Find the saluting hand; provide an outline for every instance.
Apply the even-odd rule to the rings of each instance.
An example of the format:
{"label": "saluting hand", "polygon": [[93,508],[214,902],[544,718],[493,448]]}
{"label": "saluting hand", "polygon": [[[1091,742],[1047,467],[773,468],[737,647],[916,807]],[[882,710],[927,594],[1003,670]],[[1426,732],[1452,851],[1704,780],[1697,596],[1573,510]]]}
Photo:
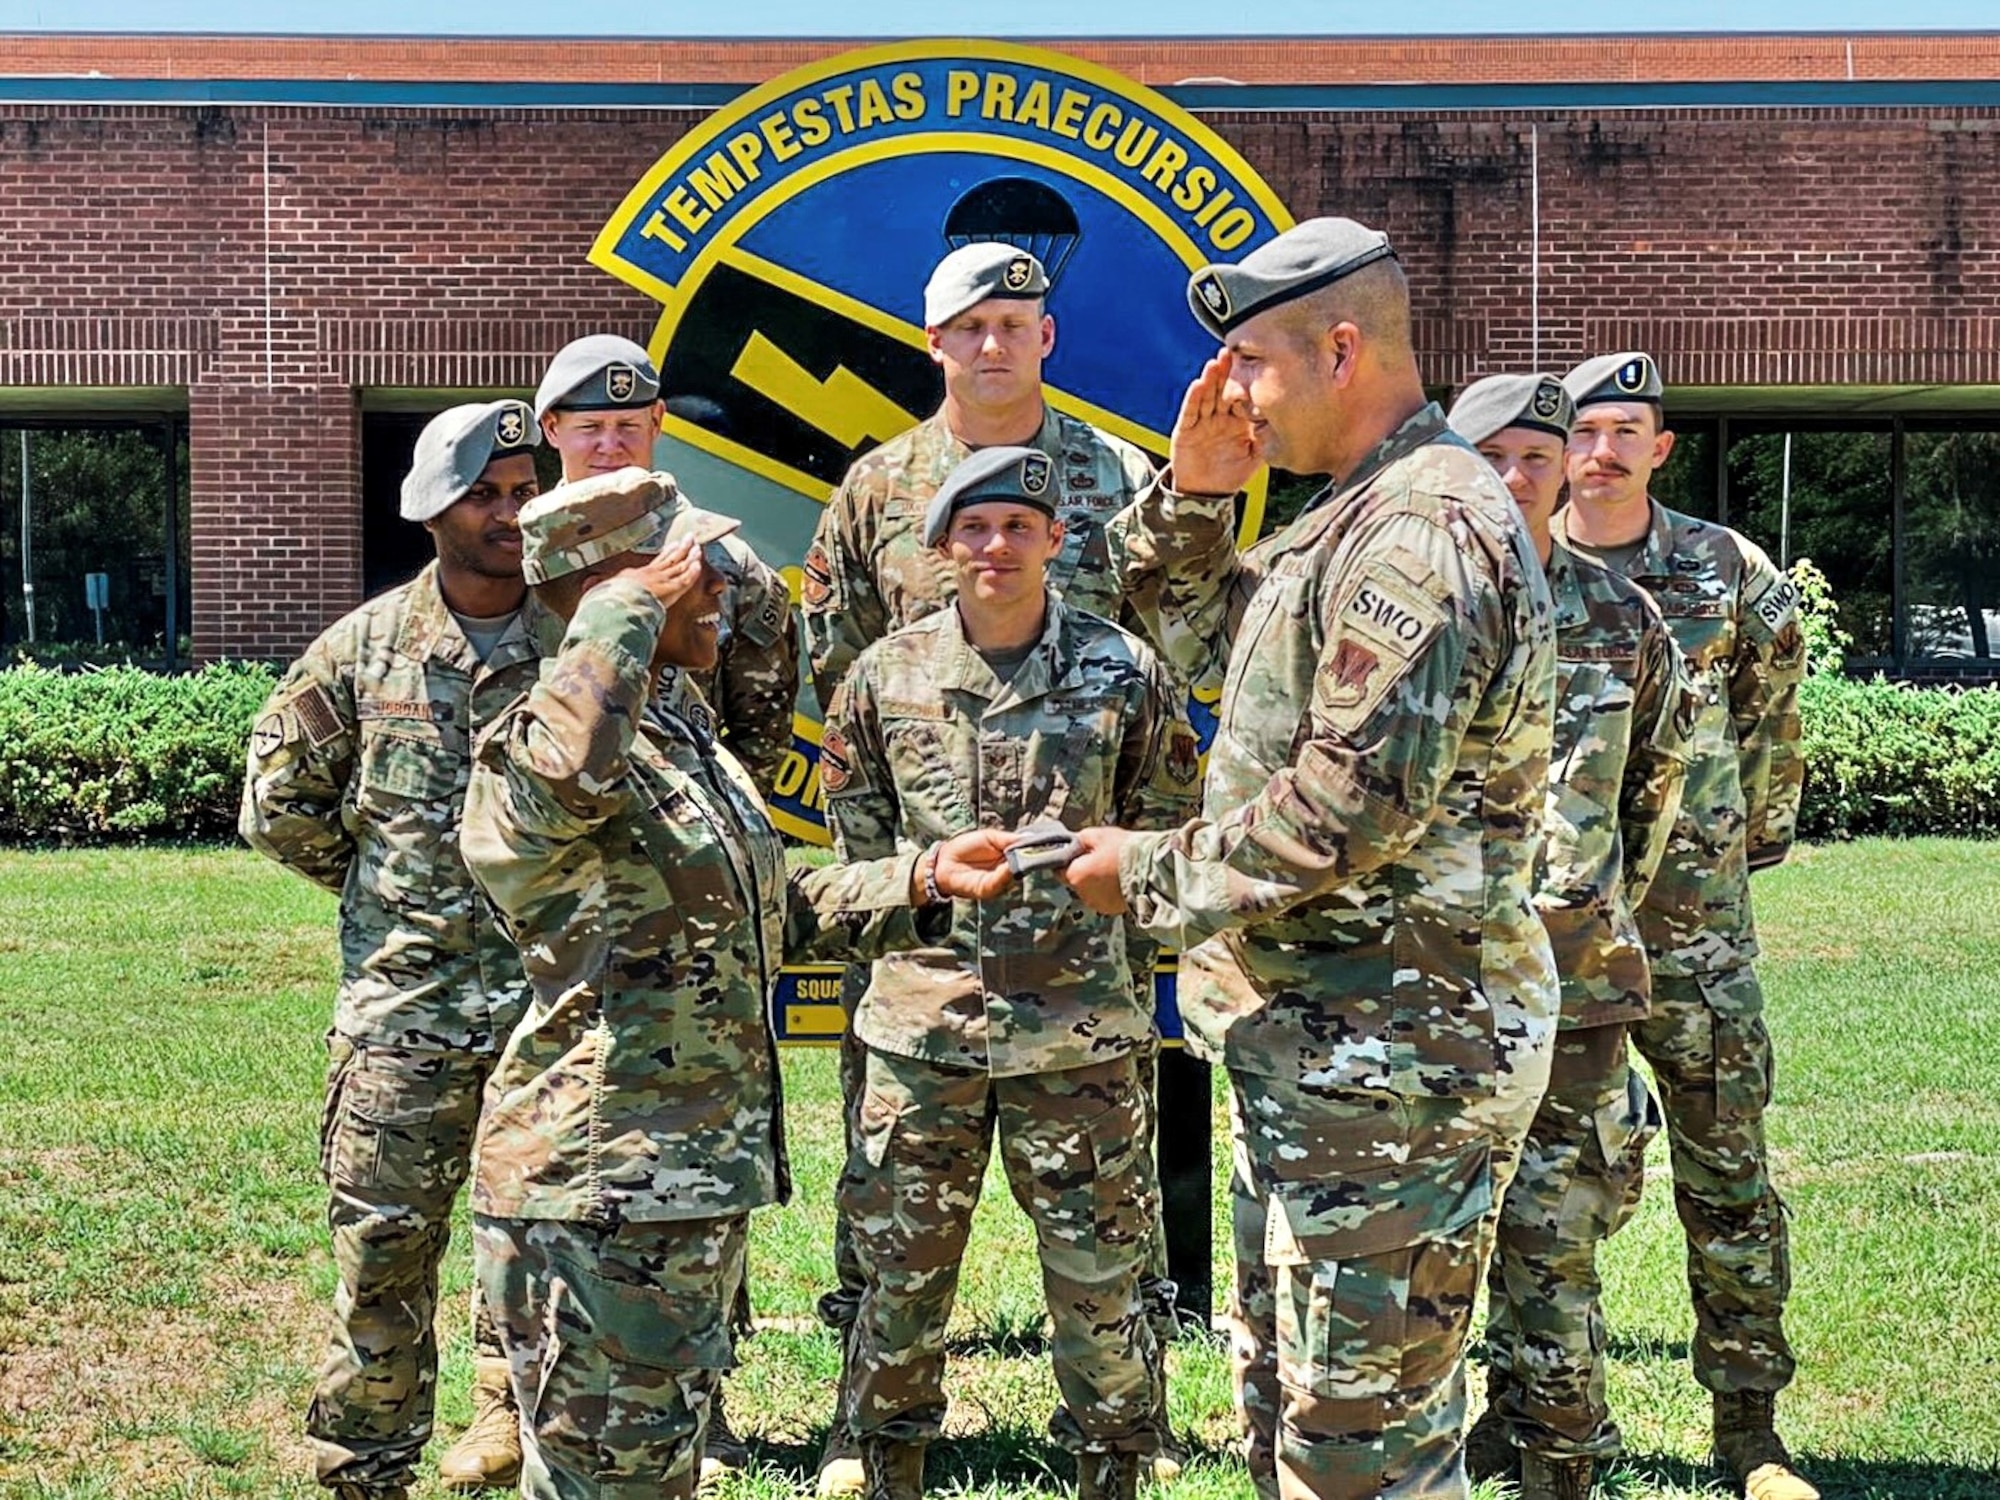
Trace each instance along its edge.
{"label": "saluting hand", "polygon": [[1226,349],[1207,362],[1200,376],[1188,387],[1169,442],[1173,487],[1179,493],[1194,495],[1233,495],[1243,488],[1263,463],[1244,390],[1232,381],[1233,359]]}
{"label": "saluting hand", "polygon": [[651,558],[643,566],[632,570],[632,576],[664,607],[670,607],[691,589],[701,577],[703,564],[701,551],[692,538],[684,537]]}
{"label": "saluting hand", "polygon": [[1085,829],[1077,836],[1083,848],[1058,874],[1090,911],[1107,916],[1123,915],[1128,909],[1119,875],[1120,854],[1130,835],[1128,830],[1106,827]]}

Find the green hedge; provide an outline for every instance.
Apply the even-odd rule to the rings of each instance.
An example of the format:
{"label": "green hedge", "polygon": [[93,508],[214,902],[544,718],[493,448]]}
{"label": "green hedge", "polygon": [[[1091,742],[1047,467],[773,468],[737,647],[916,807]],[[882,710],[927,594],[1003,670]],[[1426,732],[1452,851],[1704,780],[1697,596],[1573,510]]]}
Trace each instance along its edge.
{"label": "green hedge", "polygon": [[2000,834],[2000,689],[1911,688],[1881,680],[1861,682],[1830,675],[1812,675],[1801,688],[1801,714],[1807,775],[1799,827],[1800,837],[1821,839],[1873,834]]}
{"label": "green hedge", "polygon": [[27,665],[0,671],[0,841],[18,843],[233,837],[250,725],[277,678],[268,667],[220,663],[180,677],[164,677],[130,666],[73,674]]}
{"label": "green hedge", "polygon": [[[27,665],[0,672],[0,840],[9,843],[228,838],[233,834],[248,729],[276,679],[268,667],[225,663],[171,679],[126,666],[73,675]],[[2000,834],[2000,689],[1913,689],[1882,681],[1858,682],[1820,671],[1801,690],[1807,778],[1799,833],[1817,839],[1879,834]]]}

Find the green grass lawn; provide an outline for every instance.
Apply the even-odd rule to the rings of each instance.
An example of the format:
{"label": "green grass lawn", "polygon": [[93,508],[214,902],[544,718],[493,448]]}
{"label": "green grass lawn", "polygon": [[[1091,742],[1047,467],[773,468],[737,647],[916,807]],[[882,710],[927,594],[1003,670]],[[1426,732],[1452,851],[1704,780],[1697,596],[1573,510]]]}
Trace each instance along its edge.
{"label": "green grass lawn", "polygon": [[[334,972],[331,899],[244,853],[230,851],[0,852],[0,1497],[314,1496],[298,1427],[320,1346],[330,1275],[314,1166],[323,1034]],[[1928,841],[1811,848],[1757,882],[1779,1082],[1772,1122],[1780,1185],[1792,1209],[1797,1283],[1791,1321],[1802,1376],[1780,1406],[1783,1426],[1830,1499],[1994,1500],[2000,1493],[2000,881],[2000,845]],[[839,1139],[831,1052],[793,1051],[785,1059],[799,1199],[753,1221],[753,1272],[764,1329],[730,1384],[738,1424],[757,1433],[765,1467],[716,1499],[790,1495],[806,1484],[830,1408],[838,1355],[809,1312],[829,1278],[830,1195]],[[1002,1496],[1053,1492],[1064,1465],[1041,1434],[1055,1394],[1040,1346],[1031,1236],[996,1178],[968,1260],[959,1320],[951,1441],[933,1454],[932,1489]],[[1661,1149],[1641,1216],[1607,1251],[1613,1395],[1630,1453],[1607,1492],[1619,1497],[1726,1495],[1705,1463],[1706,1405],[1684,1361],[1691,1324]],[[1199,1454],[1177,1491],[1192,1497],[1248,1496],[1248,1482],[1230,1452],[1227,1363],[1218,1343],[1193,1339],[1172,1352],[1174,1412]],[[467,1419],[464,1307],[470,1277],[462,1234],[447,1266],[449,1339],[439,1426],[449,1436]]]}

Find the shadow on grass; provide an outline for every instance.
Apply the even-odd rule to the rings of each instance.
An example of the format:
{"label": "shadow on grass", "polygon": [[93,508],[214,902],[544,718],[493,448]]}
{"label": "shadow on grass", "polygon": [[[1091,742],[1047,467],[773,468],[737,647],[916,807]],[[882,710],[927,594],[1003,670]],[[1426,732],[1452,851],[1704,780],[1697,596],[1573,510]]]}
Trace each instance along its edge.
{"label": "shadow on grass", "polygon": [[[2000,1467],[1973,1467],[1952,1463],[1927,1463],[1904,1460],[1862,1460],[1827,1457],[1800,1451],[1794,1455],[1798,1470],[1821,1490],[1822,1500],[1991,1500],[2000,1495]],[[1669,1455],[1627,1453],[1610,1476],[1605,1493],[1617,1500],[1641,1500],[1666,1485],[1704,1494],[1734,1496],[1737,1492],[1720,1469]]]}
{"label": "shadow on grass", "polygon": [[948,1338],[945,1350],[950,1357],[974,1356],[1019,1357],[1038,1358],[1049,1353],[1050,1343],[1047,1332],[1034,1329],[983,1329]]}
{"label": "shadow on grass", "polygon": [[1607,1337],[1606,1350],[1608,1357],[1624,1362],[1638,1363],[1651,1362],[1686,1362],[1690,1355],[1690,1344],[1686,1338],[1664,1338],[1627,1334],[1612,1333]]}
{"label": "shadow on grass", "polygon": [[[1073,1490],[1075,1482],[1075,1460],[1039,1430],[1016,1425],[1001,1425],[971,1435],[940,1440],[928,1448],[924,1483],[927,1493],[974,1492],[1011,1488]],[[751,1440],[752,1461],[808,1493],[813,1487],[827,1429],[824,1425],[813,1428],[803,1442],[794,1443]],[[1176,1429],[1190,1462],[1240,1463],[1233,1447],[1213,1448]]]}

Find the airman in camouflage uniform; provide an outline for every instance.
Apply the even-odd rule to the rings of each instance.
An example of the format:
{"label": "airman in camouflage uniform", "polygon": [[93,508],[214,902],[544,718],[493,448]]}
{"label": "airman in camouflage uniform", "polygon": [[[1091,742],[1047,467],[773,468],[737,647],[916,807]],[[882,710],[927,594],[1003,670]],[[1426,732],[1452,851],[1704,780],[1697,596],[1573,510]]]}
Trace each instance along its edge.
{"label": "airman in camouflage uniform", "polygon": [[1646,1147],[1658,1129],[1658,1107],[1627,1059],[1626,1025],[1646,1016],[1651,981],[1634,913],[1658,865],[1679,804],[1693,704],[1674,642],[1656,607],[1641,589],[1552,541],[1550,523],[1562,496],[1566,442],[1574,409],[1560,382],[1551,376],[1494,376],[1469,386],[1452,409],[1449,425],[1493,463],[1521,510],[1548,576],[1555,609],[1558,657],[1554,749],[1537,904],[1553,946],[1562,995],[1559,1034],[1550,1080],[1498,1216],[1487,1326],[1489,1408],[1468,1438],[1468,1465],[1475,1478],[1511,1468],[1516,1447],[1524,1454],[1521,1500],[1585,1500],[1596,1467],[1619,1453],[1620,1435],[1607,1406],[1597,1246],[1625,1222],[1639,1198]]}
{"label": "airman in camouflage uniform", "polygon": [[1622,353],[1587,361],[1564,379],[1578,410],[1566,461],[1572,503],[1553,525],[1557,543],[1626,575],[1655,598],[1682,651],[1695,690],[1696,711],[1682,807],[1638,916],[1653,975],[1652,1014],[1633,1028],[1634,1042],[1653,1067],[1664,1105],[1697,1327],[1692,1359],[1697,1379],[1712,1392],[1717,1452],[1755,1500],[1815,1500],[1818,1491],[1796,1474],[1773,1425],[1774,1394],[1791,1380],[1795,1362],[1781,1324],[1791,1271],[1783,1205],[1771,1181],[1763,1118],[1772,1085],[1772,1053],[1753,963],[1758,950],[1749,897],[1749,872],[1782,861],[1793,839],[1803,775],[1797,697],[1806,659],[1794,585],[1754,543],[1725,527],[1671,511],[1650,498],[1646,484],[1673,447],[1662,420],[1660,372],[1644,353]]}
{"label": "airman in camouflage uniform", "polygon": [[[1013,1194],[1034,1223],[1054,1332],[1053,1359],[1064,1402],[1050,1428],[1078,1456],[1084,1497],[1131,1496],[1142,1458],[1158,1447],[1162,1367],[1139,1284],[1158,1217],[1157,1186],[1147,1160],[1146,1081],[1155,1031],[1128,959],[1123,923],[1089,914],[1052,874],[1036,873],[1002,905],[961,905],[948,945],[878,962],[853,1024],[867,1051],[856,1136],[839,1190],[865,1283],[849,1342],[845,1410],[874,1496],[913,1496],[920,1484],[923,1450],[943,1426],[944,1342],[967,1238],[996,1129]],[[1060,599],[1044,577],[1063,544],[1055,463],[1040,449],[1005,445],[983,450],[954,469],[929,504],[922,538],[958,580],[957,605],[928,615],[865,650],[833,698],[822,748],[822,780],[841,858],[874,858],[976,827],[1171,825],[1192,805],[1199,748],[1172,677],[1136,638]]]}
{"label": "airman in camouflage uniform", "polygon": [[[1232,1299],[1235,1370],[1253,1482],[1288,1499],[1462,1497],[1463,1357],[1501,1153],[1517,1148],[1546,1080],[1558,1006],[1549,943],[1531,904],[1553,722],[1554,648],[1549,594],[1522,522],[1496,475],[1424,399],[1409,333],[1408,294],[1385,235],[1347,220],[1321,219],[1293,228],[1234,266],[1207,266],[1190,282],[1190,307],[1227,347],[1188,389],[1160,484],[1115,523],[1134,559],[1158,570],[1167,641],[1199,677],[1205,654],[1228,665],[1199,819],[1167,834],[1092,830],[1064,876],[1087,901],[1181,947],[1180,1007],[1192,1046],[1230,1071],[1237,1278]],[[1336,477],[1291,525],[1239,557],[1232,539],[1233,498],[1262,462]]]}
{"label": "airman in camouflage uniform", "polygon": [[[723,540],[736,572],[724,601],[725,632],[717,666],[690,675],[714,711],[721,740],[749,772],[762,797],[769,797],[780,766],[792,748],[795,706],[799,690],[799,635],[789,587],[738,535]],[[535,411],[547,439],[561,456],[564,483],[634,465],[650,469],[664,414],[658,373],[643,347],[614,335],[593,335],[573,341],[556,355],[536,392]]]}
{"label": "airman in camouflage uniform", "polygon": [[[1036,257],[1003,244],[975,243],[941,260],[924,293],[927,340],[947,379],[944,403],[932,417],[858,458],[829,500],[804,563],[801,591],[808,662],[819,703],[827,706],[861,652],[887,635],[950,605],[956,592],[952,568],[920,539],[926,510],[946,477],[977,449],[1010,442],[1033,447],[1051,459],[1065,541],[1046,578],[1070,607],[1116,621],[1137,617],[1142,606],[1127,597],[1105,526],[1153,477],[1152,463],[1139,448],[1045,404],[1040,367],[1054,337],[1054,320],[1045,312],[1046,274]],[[835,1226],[836,1289],[820,1300],[820,1317],[836,1330],[851,1327],[863,1280],[844,1215]],[[1168,1279],[1164,1231],[1157,1228],[1149,1249],[1145,1296],[1159,1336],[1172,1336],[1176,1286]],[[837,1421],[822,1464],[822,1495],[848,1491],[860,1478]],[[867,1051],[850,1027],[841,1044],[841,1080],[850,1133]],[[1136,940],[1129,956],[1139,989],[1150,999],[1156,944]],[[847,975],[842,1001],[851,1015],[867,985],[865,970]],[[1170,1433],[1160,1463],[1162,1477],[1178,1472]],[[1004,378],[980,368],[1004,363]]]}
{"label": "airman in camouflage uniform", "polygon": [[[731,555],[719,543],[737,523],[693,507],[655,476],[637,467],[567,485],[523,510],[524,569],[539,598],[568,623],[558,654],[478,744],[461,838],[466,864],[518,943],[533,994],[495,1069],[479,1137],[473,1196],[480,1271],[506,1347],[526,1432],[522,1494],[544,1500],[656,1500],[693,1495],[705,1422],[721,1371],[734,1363],[727,1318],[742,1269],[748,1210],[787,1196],[776,1058],[766,1016],[771,979],[789,957],[864,958],[940,936],[950,916],[942,905],[915,916],[917,851],[870,866],[787,874],[783,848],[744,770],[715,739],[708,705],[678,677],[663,697],[653,691],[659,668],[712,666]],[[942,894],[986,894],[947,848],[922,851]]]}
{"label": "airman in camouflage uniform", "polygon": [[[474,736],[534,680],[534,605],[524,607],[516,509],[536,492],[531,418],[519,401],[449,409],[425,428],[403,488],[403,516],[432,530],[439,560],[330,627],[289,671],[254,724],[239,827],[252,847],[341,896],[341,965],[320,1149],[337,1277],[333,1334],[307,1419],[320,1483],[353,1500],[401,1496],[431,1431],[436,1367],[434,1310],[452,1203],[468,1169],[483,1084],[527,997],[518,956],[464,870],[457,837]],[[503,1359],[480,1298],[474,1297],[476,1367],[489,1376]],[[466,1482],[512,1481],[506,1453]]]}
{"label": "airman in camouflage uniform", "polygon": [[[788,585],[739,535],[731,534],[718,543],[729,553],[733,570],[724,598],[724,630],[715,666],[685,674],[714,711],[716,733],[749,773],[761,797],[768,799],[791,747],[800,673],[798,626]],[[546,437],[561,457],[565,484],[632,465],[650,469],[665,413],[657,369],[641,346],[615,335],[591,335],[574,341],[557,353],[536,392],[536,414]],[[748,1448],[732,1430],[718,1394],[705,1459],[711,1471],[741,1468],[748,1462]],[[743,1282],[731,1320],[738,1335],[752,1329],[748,1281]],[[671,475],[658,476],[672,488]]]}

